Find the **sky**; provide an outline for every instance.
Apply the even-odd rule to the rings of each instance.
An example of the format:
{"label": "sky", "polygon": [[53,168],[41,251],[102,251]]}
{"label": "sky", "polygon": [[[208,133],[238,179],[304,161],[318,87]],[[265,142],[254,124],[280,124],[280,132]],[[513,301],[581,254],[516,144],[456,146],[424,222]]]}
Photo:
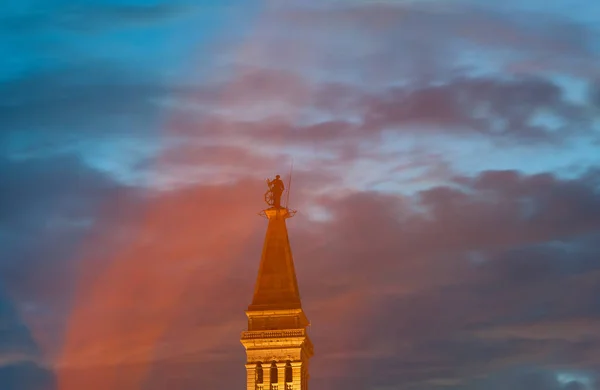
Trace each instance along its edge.
{"label": "sky", "polygon": [[245,354],[239,340],[257,271],[267,222],[257,215],[264,206],[265,178],[280,174],[287,183],[294,164],[289,206],[299,212],[287,222],[300,289],[315,349],[310,368],[310,389],[387,390],[600,390],[600,29],[600,3],[590,0],[319,0],[154,0],[4,0],[0,9],[0,297],[0,389],[5,390],[188,390],[206,388],[240,389],[245,387]]}

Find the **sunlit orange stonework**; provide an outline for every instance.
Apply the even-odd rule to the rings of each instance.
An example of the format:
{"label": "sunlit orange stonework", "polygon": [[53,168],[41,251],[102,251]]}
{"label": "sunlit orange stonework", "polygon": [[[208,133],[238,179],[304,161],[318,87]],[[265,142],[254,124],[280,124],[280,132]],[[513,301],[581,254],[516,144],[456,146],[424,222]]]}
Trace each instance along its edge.
{"label": "sunlit orange stonework", "polygon": [[268,219],[268,225],[252,302],[246,312],[248,319],[248,330],[242,333],[241,341],[246,350],[247,390],[307,390],[309,377],[309,360],[313,353],[313,347],[307,332],[309,322],[301,306],[301,302],[285,220],[294,214],[287,209],[271,207],[263,212]]}

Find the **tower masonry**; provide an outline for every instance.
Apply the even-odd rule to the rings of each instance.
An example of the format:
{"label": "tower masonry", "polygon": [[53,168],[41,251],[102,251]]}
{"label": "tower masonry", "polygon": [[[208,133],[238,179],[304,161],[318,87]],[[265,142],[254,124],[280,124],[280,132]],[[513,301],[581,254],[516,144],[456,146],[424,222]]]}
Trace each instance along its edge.
{"label": "tower masonry", "polygon": [[285,221],[293,216],[295,212],[280,206],[279,202],[272,201],[270,208],[263,211],[263,215],[269,220],[252,301],[246,312],[248,320],[247,331],[242,332],[241,341],[246,351],[247,390],[307,390],[309,377],[309,360],[313,354],[313,346],[307,331],[309,322],[302,308],[298,285]]}

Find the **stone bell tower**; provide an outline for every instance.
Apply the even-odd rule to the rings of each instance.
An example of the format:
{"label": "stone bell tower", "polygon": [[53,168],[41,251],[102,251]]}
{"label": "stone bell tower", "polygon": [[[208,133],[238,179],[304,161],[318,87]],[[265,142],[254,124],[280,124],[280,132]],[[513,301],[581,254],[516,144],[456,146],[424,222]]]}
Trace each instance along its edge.
{"label": "stone bell tower", "polygon": [[263,211],[262,215],[268,219],[268,225],[252,302],[246,312],[248,319],[248,330],[242,332],[241,341],[246,350],[247,390],[307,390],[309,377],[309,360],[313,353],[313,347],[307,332],[309,322],[302,307],[285,220],[293,216],[295,212],[280,206],[279,199],[273,199],[281,196],[280,190],[265,197],[271,207]]}

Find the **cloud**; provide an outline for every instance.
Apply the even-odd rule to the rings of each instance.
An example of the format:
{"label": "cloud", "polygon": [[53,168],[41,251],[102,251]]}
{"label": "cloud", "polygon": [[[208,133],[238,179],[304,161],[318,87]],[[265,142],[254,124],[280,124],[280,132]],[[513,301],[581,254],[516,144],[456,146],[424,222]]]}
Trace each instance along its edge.
{"label": "cloud", "polygon": [[[322,187],[338,183],[330,172],[299,171],[294,182],[302,190],[294,194],[294,205],[317,205],[328,213],[322,221],[302,213],[289,223],[304,303],[315,326],[311,333],[329,370],[314,367],[315,384],[334,387],[343,384],[349,369],[367,385],[379,377],[382,384],[399,383],[436,387],[532,361],[548,364],[592,364],[595,348],[576,350],[580,344],[576,336],[565,340],[511,339],[505,329],[528,329],[536,326],[556,332],[551,324],[571,324],[574,317],[584,322],[594,311],[596,241],[600,221],[593,211],[598,209],[597,172],[592,170],[575,179],[562,179],[551,174],[527,175],[514,171],[489,171],[474,176],[448,175],[444,184],[404,197],[368,191],[325,193]],[[251,292],[256,262],[264,227],[255,216],[264,189],[253,178],[275,162],[247,146],[204,145],[200,142],[175,149],[158,164],[161,169],[177,164],[211,167],[224,180],[220,183],[189,184],[184,188],[137,197],[135,189],[124,188],[108,176],[81,164],[79,159],[6,161],[12,173],[3,180],[14,190],[5,193],[6,215],[33,232],[36,218],[48,220],[51,208],[70,220],[95,219],[82,244],[65,251],[63,238],[48,241],[43,252],[79,262],[72,296],[50,283],[42,290],[25,283],[14,292],[32,302],[44,302],[56,311],[50,316],[34,312],[24,318],[37,318],[34,334],[47,356],[55,357],[61,389],[75,388],[92,380],[99,386],[125,387],[149,382],[170,366],[181,384],[210,384],[213,378],[203,370],[190,375],[187,361],[211,360],[220,367],[234,365],[244,352],[234,353],[243,319],[236,320]],[[11,273],[33,281],[49,267],[28,269],[14,265]],[[571,351],[568,359],[542,359],[559,349]],[[67,333],[59,345],[48,341],[63,329]],[[13,211],[21,208],[19,201],[33,212],[29,218]],[[54,321],[52,331],[38,332],[46,321]],[[74,227],[61,230],[66,236],[81,228]],[[505,318],[514,318],[512,323],[491,325]],[[220,140],[220,131],[202,130]],[[256,127],[268,139],[272,130]],[[48,192],[42,203],[33,194]],[[34,249],[30,251],[31,259],[40,257]],[[565,288],[570,294],[557,294]]]}
{"label": "cloud", "polygon": [[584,341],[590,339],[594,339],[596,335],[596,331],[598,324],[598,319],[585,319],[579,320],[574,319],[555,323],[549,322],[510,325],[502,327],[487,329],[483,329],[477,336],[487,339],[515,339],[538,340],[566,340],[572,342]]}
{"label": "cloud", "polygon": [[0,382],[5,390],[52,390],[56,389],[55,383],[55,379],[52,373],[46,369],[39,367],[33,363],[21,363],[19,364],[9,365],[0,367]]}
{"label": "cloud", "polygon": [[19,315],[18,311],[0,280],[0,352],[0,383],[3,389],[16,390],[55,390],[55,377],[53,372],[44,366],[42,353],[25,321]]}
{"label": "cloud", "polygon": [[[348,297],[331,315],[340,318],[338,340],[352,338],[356,349],[371,352],[380,341],[389,347],[378,352],[381,358],[361,359],[359,353],[348,353],[349,358],[361,362],[354,373],[359,377],[380,378],[387,383],[426,386],[425,382],[434,378],[453,380],[495,371],[511,365],[535,362],[593,366],[595,350],[575,356],[583,337],[589,344],[598,309],[594,299],[598,265],[595,261],[599,249],[595,242],[600,226],[600,221],[580,224],[556,220],[532,224],[521,218],[516,201],[521,194],[539,192],[533,203],[545,203],[544,194],[577,204],[568,194],[579,192],[565,189],[588,185],[586,181],[567,182],[489,172],[472,179],[462,196],[451,190],[433,189],[423,197],[418,209],[431,210],[425,217],[410,210],[410,203],[371,194],[359,194],[327,204],[333,219],[314,233],[328,238],[326,243],[304,255],[311,259],[311,272],[301,276],[307,307],[324,307],[323,296]],[[482,340],[480,335],[491,331],[504,321],[509,321],[506,326],[533,330],[539,337],[523,339],[505,334],[496,338]],[[535,256],[515,250],[537,244],[547,243],[547,248]],[[482,253],[483,264],[470,263],[466,252],[475,249]],[[326,311],[318,312],[314,323],[328,324],[332,321]],[[540,216],[560,207],[546,203],[549,208],[539,210]],[[322,339],[327,351],[336,350],[331,340]],[[597,199],[593,184],[585,191]],[[327,279],[310,279],[315,274],[328,275]],[[567,349],[573,353],[567,357],[559,354]],[[561,229],[565,225],[574,229],[568,233]],[[565,243],[561,251],[553,242]],[[547,337],[535,329],[547,329]],[[558,341],[548,339],[562,333]],[[504,206],[513,203],[512,213]],[[582,213],[579,218],[586,220],[588,214]],[[428,369],[422,372],[418,362]],[[355,322],[346,318],[355,315]]]}
{"label": "cloud", "polygon": [[[578,107],[565,101],[561,89],[549,80],[528,78],[505,81],[490,79],[465,78],[451,81],[444,85],[413,89],[409,88],[396,88],[378,96],[366,97],[362,105],[365,109],[363,125],[366,131],[407,128],[415,132],[432,131],[443,133],[455,132],[464,135],[473,134],[483,134],[494,140],[504,138],[511,139],[515,142],[562,142],[572,134],[584,133],[590,129],[591,119],[582,107]],[[545,113],[551,113],[558,128],[537,124],[534,120]]]}
{"label": "cloud", "polygon": [[600,80],[597,80],[591,85],[589,93],[590,97],[590,100],[593,106],[597,108],[600,108]]}
{"label": "cloud", "polygon": [[3,354],[1,358],[0,365],[4,366],[21,363],[21,362],[35,360],[38,356],[39,350],[32,337],[28,328],[20,319],[17,311],[4,290],[2,292],[2,298],[0,301],[0,318],[2,325],[2,331],[0,343]]}
{"label": "cloud", "polygon": [[[154,61],[120,59],[111,65],[94,61],[55,70],[28,73],[18,80],[3,83],[0,116],[7,129],[0,137],[4,156],[0,161],[0,228],[3,251],[0,266],[12,312],[0,376],[0,387],[16,378],[40,377],[61,389],[206,388],[228,384],[244,386],[243,350],[238,341],[255,276],[265,225],[255,214],[262,208],[263,177],[286,171],[293,155],[295,167],[291,205],[301,211],[288,224],[305,308],[313,324],[311,331],[317,354],[311,369],[311,386],[326,388],[501,389],[573,389],[589,383],[580,378],[556,379],[559,372],[597,368],[600,342],[593,331],[598,323],[600,206],[598,169],[559,175],[550,171],[560,151],[570,154],[564,165],[579,164],[583,148],[574,141],[589,138],[595,119],[593,86],[585,100],[572,99],[570,85],[543,71],[557,71],[591,80],[583,69],[597,63],[589,48],[590,31],[584,26],[547,18],[513,15],[454,3],[445,8],[415,3],[279,7],[261,14],[260,23],[240,45],[221,49],[218,60],[206,59],[193,72],[204,72],[216,63],[224,73],[201,84],[193,74],[185,84],[162,82],[165,70],[155,64],[166,52],[152,48]],[[135,26],[168,26],[176,19],[195,15],[179,4],[142,7],[128,5],[73,8],[58,21],[51,10],[33,17],[31,27],[105,32]],[[488,170],[488,144],[505,158]],[[519,170],[505,169],[516,150],[522,150]],[[456,170],[462,160],[473,169]],[[544,174],[524,173],[533,166]]]}
{"label": "cloud", "polygon": [[[590,343],[596,334],[576,324],[593,324],[596,277],[597,236],[600,226],[593,215],[570,211],[566,222],[559,212],[551,221],[524,218],[517,200],[528,195],[542,216],[563,205],[595,204],[597,197],[589,181],[520,175],[514,172],[488,172],[472,178],[456,178],[461,191],[443,187],[427,191],[414,199],[372,193],[358,193],[337,198],[316,198],[331,214],[329,219],[318,223],[300,215],[288,222],[304,304],[315,328],[311,330],[321,363],[314,366],[314,385],[339,386],[347,375],[361,377],[365,385],[440,386],[499,371],[516,364],[535,362],[552,365],[592,364],[595,348],[580,349],[581,336]],[[214,379],[208,367],[233,367],[244,355],[236,340],[244,323],[241,314],[251,294],[264,226],[254,212],[260,208],[261,187],[255,182],[243,180],[225,185],[206,185],[152,195],[142,211],[127,218],[110,218],[88,239],[78,255],[83,262],[66,328],[66,337],[57,363],[61,390],[93,385],[120,388],[140,385],[169,372],[173,382],[185,386],[209,385]],[[111,226],[126,226],[134,235],[98,255],[97,249],[112,241]],[[547,244],[550,258],[542,251],[539,257],[519,254],[524,248]],[[479,250],[484,263],[470,263],[466,252]],[[564,242],[564,251],[551,250],[552,242]],[[202,368],[189,372],[190,360]],[[567,358],[555,352],[571,351]],[[559,340],[552,335],[567,334]]]}
{"label": "cloud", "polygon": [[[54,71],[42,72],[30,77],[22,78],[6,83],[2,86],[4,96],[0,113],[9,130],[35,130],[41,127],[54,134],[65,131],[92,132],[100,132],[98,127],[91,126],[90,119],[100,124],[120,115],[138,118],[156,106],[155,100],[168,94],[171,89],[148,80],[151,75],[140,71],[134,76],[131,72],[114,64],[87,64]],[[115,127],[108,127],[103,131],[114,132]]]}
{"label": "cloud", "polygon": [[[338,70],[329,79],[344,77],[353,74],[367,86],[382,85],[409,80],[427,81],[443,79],[459,69],[488,74],[510,72],[511,64],[535,63],[535,68],[519,71],[531,74],[555,69],[580,75],[593,75],[592,65],[595,55],[590,45],[595,39],[595,32],[584,24],[568,19],[569,10],[553,16],[547,13],[520,10],[516,4],[512,8],[490,3],[478,4],[471,2],[434,2],[399,2],[395,3],[365,2],[361,4],[338,2],[317,6],[275,7],[265,18],[267,26],[256,33],[265,44],[260,46],[264,58],[277,58],[289,68],[294,68],[296,63],[302,63],[304,70],[318,64],[325,68]],[[293,52],[312,53],[312,61],[307,64]],[[302,40],[288,31],[303,30]],[[274,35],[273,30],[286,32]],[[295,30],[288,29],[291,24]]]}
{"label": "cloud", "polygon": [[164,22],[175,18],[189,16],[198,8],[190,4],[180,2],[148,4],[138,3],[117,2],[112,4],[103,4],[97,1],[92,3],[56,1],[50,7],[47,3],[39,4],[31,2],[24,8],[7,9],[3,14],[3,29],[16,33],[23,32],[31,33],[32,31],[45,32],[49,30],[88,32],[134,26],[146,26]]}
{"label": "cloud", "polygon": [[556,375],[551,371],[540,369],[528,368],[530,369],[516,369],[510,370],[500,373],[489,379],[479,380],[477,385],[466,388],[475,388],[503,389],[508,387],[520,390],[540,390],[544,389],[555,390],[561,390],[565,387],[556,379]]}
{"label": "cloud", "polygon": [[[116,213],[123,217],[135,214],[141,200],[138,191],[123,187],[102,173],[83,165],[81,160],[73,156],[55,158],[44,158],[22,161],[0,158],[0,179],[3,189],[0,196],[0,242],[3,249],[0,264],[1,275],[0,282],[6,289],[6,296],[13,308],[10,316],[17,316],[23,324],[22,337],[14,331],[6,336],[18,346],[34,345],[36,350],[27,352],[3,348],[4,355],[0,358],[17,358],[36,363],[52,361],[63,341],[64,327],[71,302],[76,271],[82,261],[77,256],[80,246],[92,229],[99,226]],[[107,248],[118,244],[126,232],[126,226],[112,227],[113,236],[110,243],[105,242]],[[107,252],[100,243],[95,255],[101,257]],[[15,376],[22,368],[15,367]],[[25,336],[30,338],[29,344],[25,343]]]}

